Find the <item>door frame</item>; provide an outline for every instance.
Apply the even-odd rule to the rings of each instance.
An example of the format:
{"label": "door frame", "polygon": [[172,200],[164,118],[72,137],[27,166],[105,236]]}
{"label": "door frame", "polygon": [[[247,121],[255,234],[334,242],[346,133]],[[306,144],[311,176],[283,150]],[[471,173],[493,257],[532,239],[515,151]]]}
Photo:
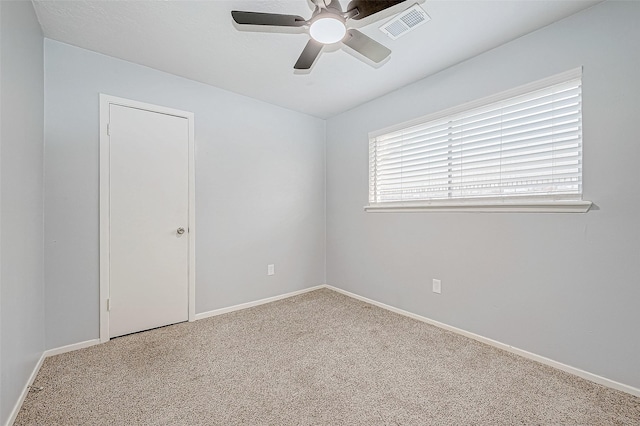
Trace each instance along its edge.
{"label": "door frame", "polygon": [[108,302],[110,295],[110,165],[110,139],[108,133],[108,129],[110,105],[116,105],[180,117],[188,119],[188,233],[188,322],[195,322],[195,160],[194,113],[112,96],[100,93],[100,102],[100,199],[99,203],[100,219],[100,294],[99,298],[100,338],[101,343],[109,341],[109,321]]}

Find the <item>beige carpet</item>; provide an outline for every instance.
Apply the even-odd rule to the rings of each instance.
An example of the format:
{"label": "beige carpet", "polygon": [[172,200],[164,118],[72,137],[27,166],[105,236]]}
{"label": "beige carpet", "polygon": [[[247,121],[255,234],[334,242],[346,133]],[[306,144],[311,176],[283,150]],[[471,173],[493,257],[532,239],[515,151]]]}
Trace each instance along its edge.
{"label": "beige carpet", "polygon": [[15,425],[470,425],[561,424],[592,425],[640,424],[640,398],[624,394],[443,330],[352,299],[330,290],[319,290],[270,304],[191,323],[185,323],[115,339],[108,343],[46,359],[34,384],[45,389],[28,394]]}

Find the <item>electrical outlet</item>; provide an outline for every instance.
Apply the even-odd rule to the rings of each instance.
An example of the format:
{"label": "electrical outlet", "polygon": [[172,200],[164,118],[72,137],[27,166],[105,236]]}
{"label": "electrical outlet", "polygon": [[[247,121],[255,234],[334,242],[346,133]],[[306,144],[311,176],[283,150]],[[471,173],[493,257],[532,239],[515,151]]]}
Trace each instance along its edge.
{"label": "electrical outlet", "polygon": [[269,264],[267,269],[267,274],[270,276],[275,274],[275,269],[274,264]]}
{"label": "electrical outlet", "polygon": [[441,292],[441,281],[438,279],[433,279],[432,284],[432,288],[434,293],[436,293],[440,294]]}

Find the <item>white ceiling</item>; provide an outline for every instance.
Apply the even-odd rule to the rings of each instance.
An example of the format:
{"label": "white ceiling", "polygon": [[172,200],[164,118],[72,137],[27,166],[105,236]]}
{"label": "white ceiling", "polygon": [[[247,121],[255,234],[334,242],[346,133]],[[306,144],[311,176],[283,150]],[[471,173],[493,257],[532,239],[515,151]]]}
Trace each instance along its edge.
{"label": "white ceiling", "polygon": [[[241,31],[234,26],[230,10],[241,10],[293,14],[309,18],[314,6],[307,0],[119,1],[82,1],[32,0],[46,37],[205,83],[318,117],[327,118],[444,69],[591,6],[601,0],[573,0],[443,1],[421,0],[421,5],[431,17],[431,21],[394,41],[377,29],[392,16],[414,4],[412,0],[352,25],[392,50],[391,58],[377,69],[348,53],[348,48],[326,47],[310,71],[306,73],[294,72],[293,66],[308,39],[308,34],[297,29],[280,32],[268,31],[257,32]],[[344,9],[349,1],[341,0]],[[373,22],[381,14],[384,19]]]}

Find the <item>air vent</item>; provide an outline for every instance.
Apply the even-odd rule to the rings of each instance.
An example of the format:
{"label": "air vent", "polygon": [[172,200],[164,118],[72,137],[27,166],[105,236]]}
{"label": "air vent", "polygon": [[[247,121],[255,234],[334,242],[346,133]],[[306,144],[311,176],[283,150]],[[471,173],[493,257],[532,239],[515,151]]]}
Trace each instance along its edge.
{"label": "air vent", "polygon": [[401,13],[380,27],[381,31],[394,40],[425,23],[431,19],[427,13],[417,4]]}

